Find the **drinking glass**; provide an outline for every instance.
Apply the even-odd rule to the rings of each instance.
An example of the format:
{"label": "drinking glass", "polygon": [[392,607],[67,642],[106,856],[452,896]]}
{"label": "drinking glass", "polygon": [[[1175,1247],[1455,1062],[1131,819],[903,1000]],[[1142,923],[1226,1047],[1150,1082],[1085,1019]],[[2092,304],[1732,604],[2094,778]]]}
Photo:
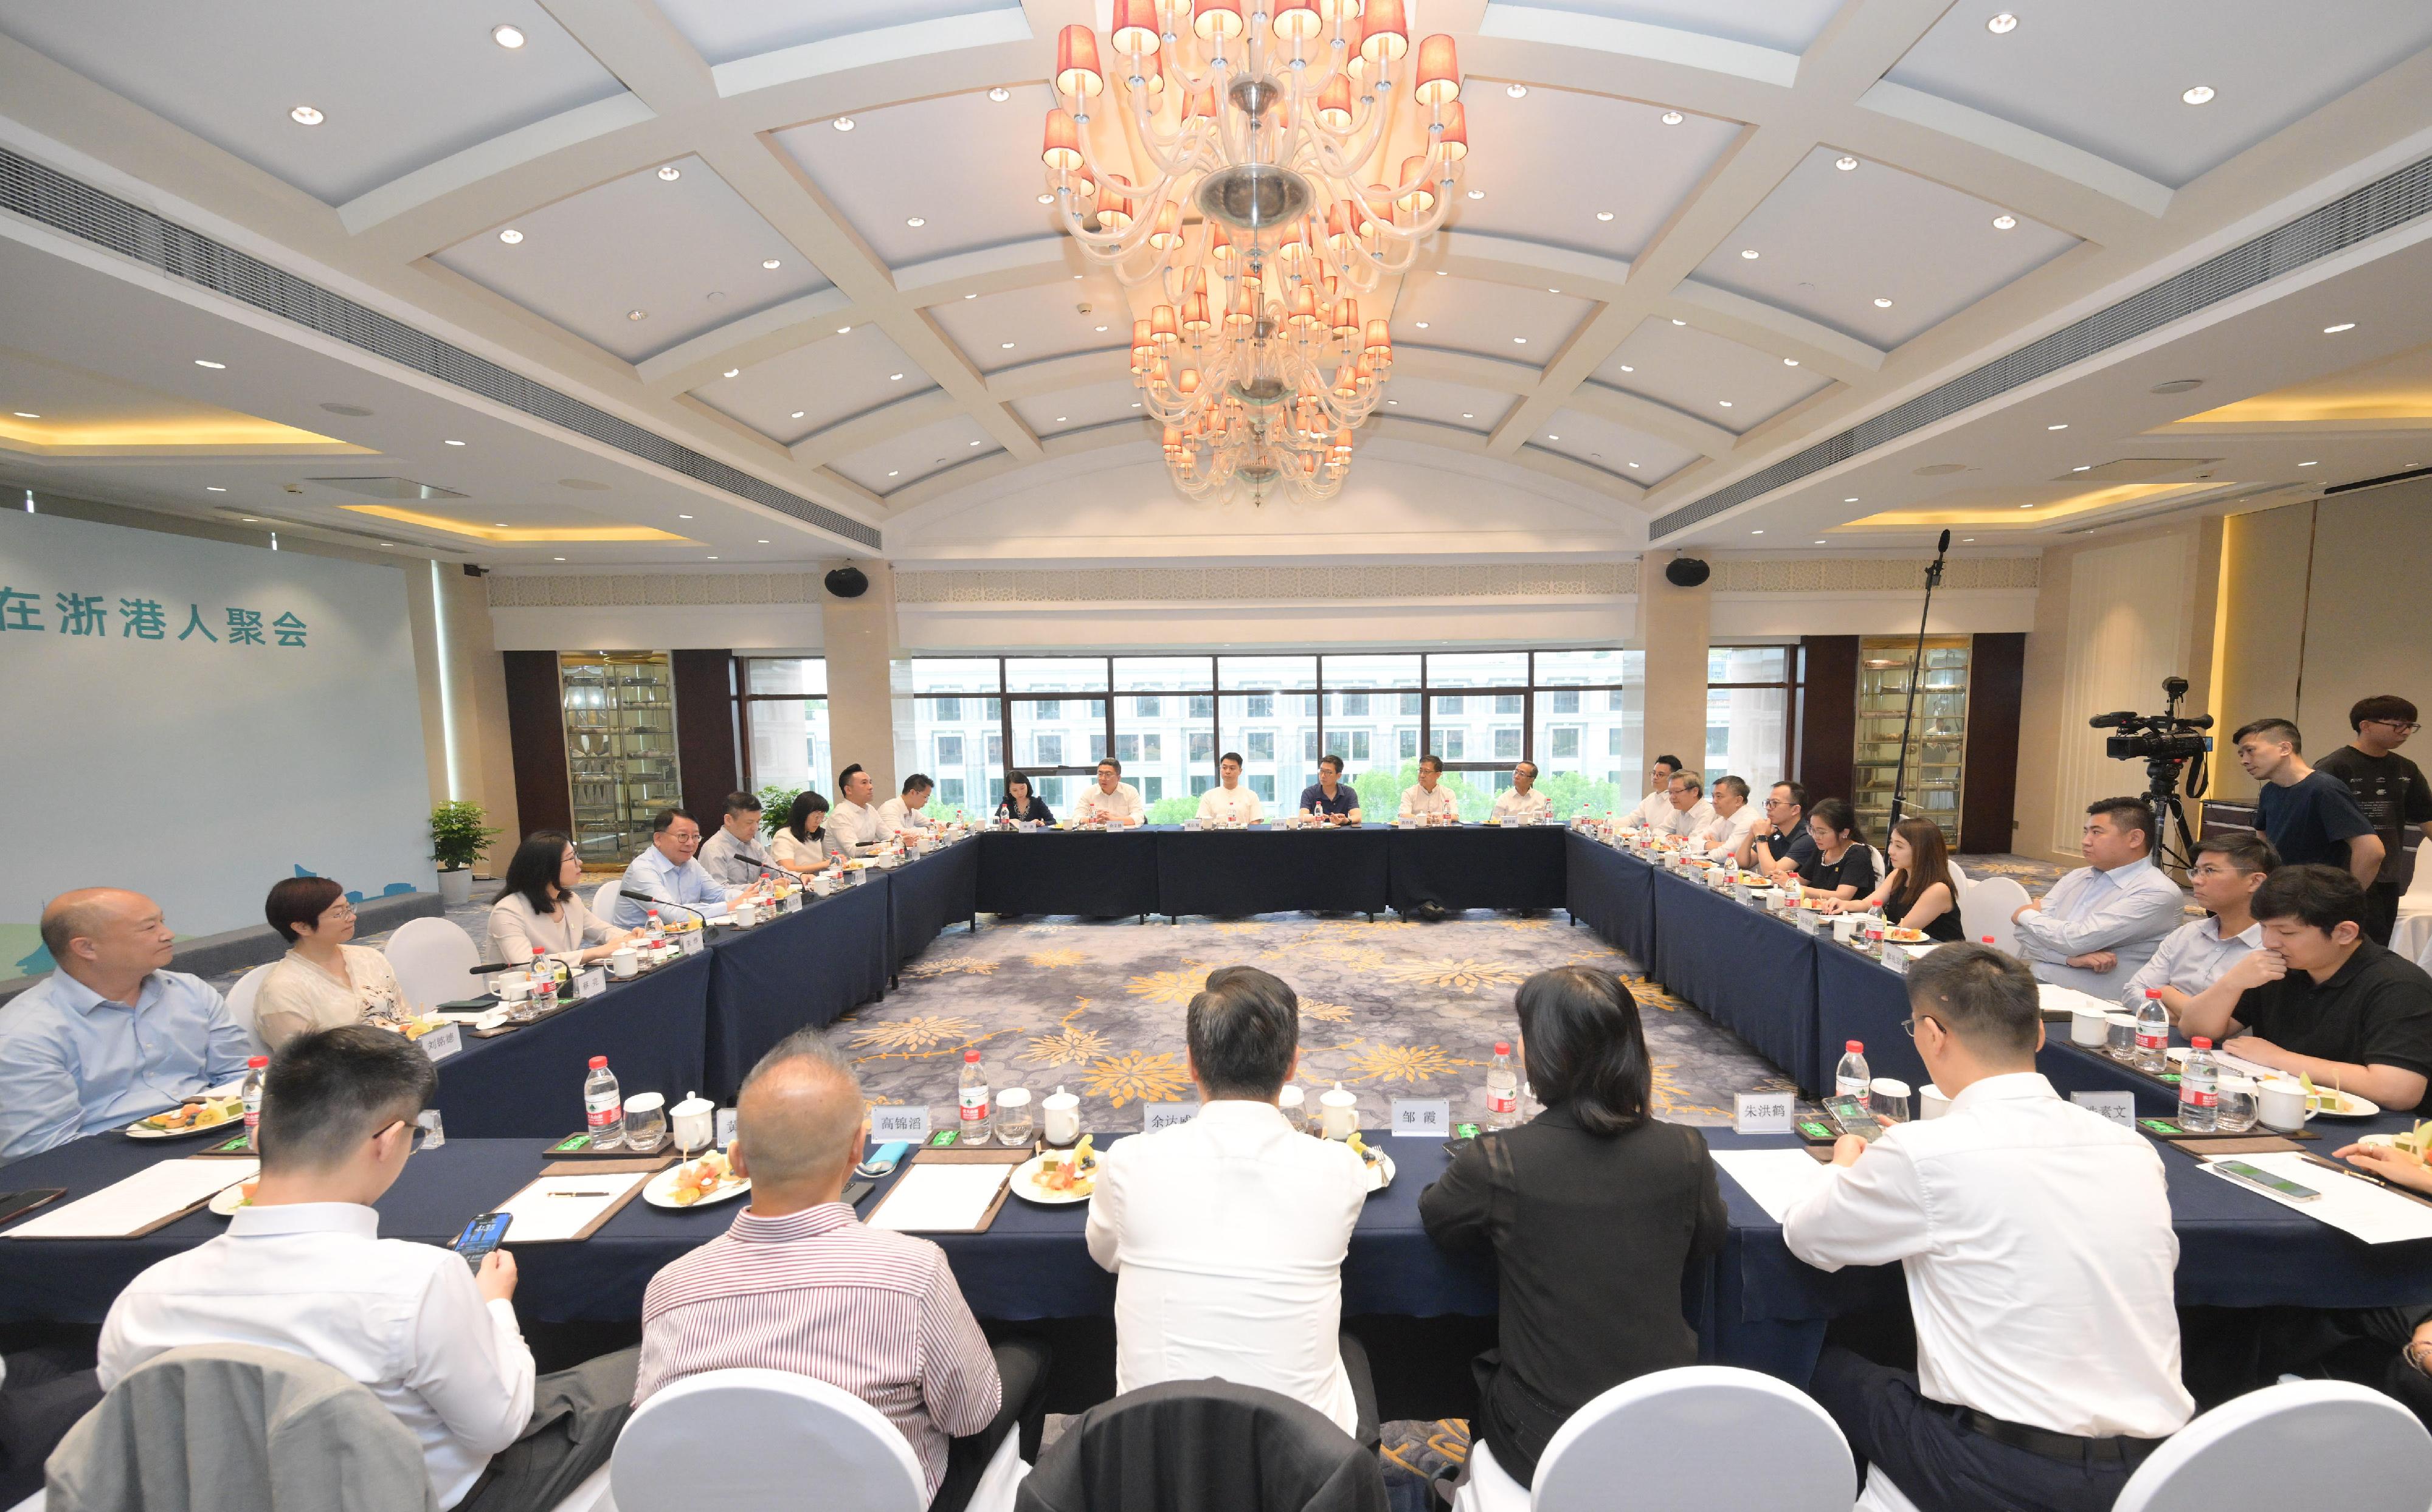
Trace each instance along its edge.
{"label": "drinking glass", "polygon": [[2255,1128],[2258,1114],[2255,1086],[2251,1078],[2234,1074],[2221,1076],[2217,1091],[2217,1128],[2221,1133],[2243,1133]]}
{"label": "drinking glass", "polygon": [[1030,1096],[1025,1088],[1010,1088],[1000,1094],[994,1118],[995,1134],[1000,1145],[1018,1148],[1031,1142],[1035,1126]]}
{"label": "drinking glass", "polygon": [[436,1150],[446,1144],[442,1116],[438,1109],[427,1109],[416,1116],[415,1126],[419,1135],[419,1143],[414,1148],[423,1151]]}
{"label": "drinking glass", "polygon": [[2104,1051],[2114,1060],[2125,1064],[2134,1061],[2136,1050],[2136,1020],[2134,1016],[2126,1013],[2114,1013],[2107,1016]]}

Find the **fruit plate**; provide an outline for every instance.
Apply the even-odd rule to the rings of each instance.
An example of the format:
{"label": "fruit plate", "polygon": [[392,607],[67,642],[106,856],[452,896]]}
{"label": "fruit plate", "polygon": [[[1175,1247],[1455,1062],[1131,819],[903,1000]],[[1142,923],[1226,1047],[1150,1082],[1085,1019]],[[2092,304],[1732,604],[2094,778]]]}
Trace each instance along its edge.
{"label": "fruit plate", "polygon": [[1039,1205],[1072,1205],[1089,1201],[1094,1189],[1094,1177],[1089,1178],[1092,1190],[1079,1192],[1044,1190],[1036,1184],[1036,1178],[1042,1174],[1051,1162],[1060,1163],[1065,1151],[1058,1151],[1039,1155],[1016,1168],[1009,1181],[1014,1194]]}
{"label": "fruit plate", "polygon": [[255,1185],[258,1178],[249,1178],[245,1181],[233,1184],[214,1195],[206,1205],[211,1213],[224,1218],[231,1217],[248,1202],[250,1194],[248,1189]]}
{"label": "fruit plate", "polygon": [[747,1193],[751,1187],[750,1179],[727,1175],[718,1187],[688,1204],[674,1201],[674,1194],[680,1179],[695,1163],[686,1162],[670,1168],[652,1177],[643,1189],[643,1199],[651,1205],[665,1209],[679,1210],[715,1205]]}
{"label": "fruit plate", "polygon": [[1376,1157],[1374,1161],[1366,1163],[1370,1181],[1369,1192],[1384,1190],[1395,1177],[1396,1170],[1391,1155],[1372,1146],[1369,1151]]}
{"label": "fruit plate", "polygon": [[139,1120],[125,1127],[123,1132],[127,1137],[142,1140],[174,1140],[204,1134],[218,1133],[225,1134],[233,1127],[243,1127],[243,1114],[241,1104],[236,1111],[207,1122],[199,1121],[174,1128],[164,1129],[152,1125],[150,1118]]}

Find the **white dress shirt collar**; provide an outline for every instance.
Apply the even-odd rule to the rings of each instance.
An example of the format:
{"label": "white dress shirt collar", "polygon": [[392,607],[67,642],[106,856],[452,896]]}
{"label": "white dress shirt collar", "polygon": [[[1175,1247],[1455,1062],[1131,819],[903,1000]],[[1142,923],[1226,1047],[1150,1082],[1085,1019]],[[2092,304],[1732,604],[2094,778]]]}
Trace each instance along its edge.
{"label": "white dress shirt collar", "polygon": [[230,1219],[227,1232],[236,1238],[327,1232],[372,1241],[378,1237],[378,1214],[374,1208],[357,1203],[342,1202],[305,1202],[240,1207]]}

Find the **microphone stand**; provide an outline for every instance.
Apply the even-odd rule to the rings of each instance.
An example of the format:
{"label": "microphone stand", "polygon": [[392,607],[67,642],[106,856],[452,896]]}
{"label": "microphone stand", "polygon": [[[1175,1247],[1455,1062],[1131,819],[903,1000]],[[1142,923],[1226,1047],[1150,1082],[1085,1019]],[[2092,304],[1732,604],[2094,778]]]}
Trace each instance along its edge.
{"label": "microphone stand", "polygon": [[620,888],[619,895],[623,899],[652,906],[667,906],[680,908],[693,915],[700,920],[704,932],[713,926],[705,913],[690,905],[672,899],[663,899],[636,890]]}
{"label": "microphone stand", "polygon": [[1905,787],[1905,770],[1916,701],[1921,672],[1922,657],[1933,596],[1943,576],[1944,562],[1951,541],[1951,530],[1945,529],[1940,534],[1936,557],[1927,569],[1925,596],[1907,691],[1901,735],[1897,754],[1895,784],[1886,829],[1896,828],[1902,816]]}

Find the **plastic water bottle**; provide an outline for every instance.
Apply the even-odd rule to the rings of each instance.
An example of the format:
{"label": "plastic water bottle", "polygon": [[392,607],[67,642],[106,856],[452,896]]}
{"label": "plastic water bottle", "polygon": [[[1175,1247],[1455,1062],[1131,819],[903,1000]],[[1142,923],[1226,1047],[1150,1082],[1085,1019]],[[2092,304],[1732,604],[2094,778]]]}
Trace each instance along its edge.
{"label": "plastic water bottle", "polygon": [[653,907],[647,910],[646,938],[650,948],[654,949],[663,946],[667,938],[657,909]]}
{"label": "plastic water bottle", "polygon": [[2180,1070],[2178,1121],[2183,1132],[2203,1133],[2216,1131],[2219,1114],[2218,1084],[2219,1073],[2211,1053],[2212,1042],[2207,1038],[2198,1037],[2191,1039],[2191,1050]]}
{"label": "plastic water bottle", "polygon": [[978,1049],[965,1050],[958,1094],[959,1142],[967,1147],[983,1143],[989,1138],[991,1131],[990,1090]]}
{"label": "plastic water bottle", "polygon": [[1518,1080],[1512,1059],[1511,1047],[1508,1042],[1496,1041],[1486,1079],[1488,1128],[1508,1129],[1518,1123]]}
{"label": "plastic water bottle", "polygon": [[2158,1075],[2166,1070],[2170,1022],[2169,1013],[2158,989],[2148,989],[2136,1016],[2135,1064],[2137,1069]]}
{"label": "plastic water bottle", "polygon": [[244,1112],[244,1121],[248,1149],[259,1151],[259,1127],[264,1094],[265,1073],[268,1057],[256,1055],[248,1058],[246,1073],[242,1083],[241,1095]]}
{"label": "plastic water bottle", "polygon": [[1870,1070],[1863,1053],[1863,1043],[1857,1040],[1849,1040],[1845,1046],[1845,1053],[1836,1066],[1834,1076],[1835,1096],[1858,1099],[1862,1106],[1866,1105],[1871,1083]]}
{"label": "plastic water bottle", "polygon": [[589,1069],[583,1086],[583,1099],[591,1150],[620,1149],[624,1145],[625,1125],[619,1083],[608,1067],[606,1056],[592,1056],[588,1063]]}

